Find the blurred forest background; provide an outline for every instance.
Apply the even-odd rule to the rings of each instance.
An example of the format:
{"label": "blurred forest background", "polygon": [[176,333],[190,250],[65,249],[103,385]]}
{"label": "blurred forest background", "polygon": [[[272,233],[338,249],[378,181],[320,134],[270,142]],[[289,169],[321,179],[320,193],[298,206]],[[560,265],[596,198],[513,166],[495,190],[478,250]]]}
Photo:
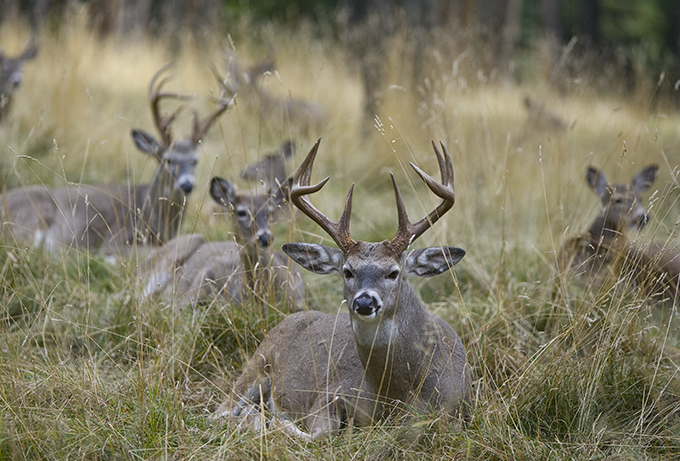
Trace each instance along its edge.
{"label": "blurred forest background", "polygon": [[[654,90],[657,96],[672,96],[673,105],[680,104],[677,88],[680,81],[680,2],[673,0],[289,0],[285,1],[267,0],[0,0],[0,20],[4,22],[27,21],[35,31],[46,25],[57,30],[74,5],[88,7],[90,28],[102,38],[128,39],[142,33],[167,37],[170,48],[177,50],[189,35],[197,45],[207,46],[245,20],[250,24],[270,24],[293,28],[309,24],[325,37],[331,36],[347,44],[349,51],[362,58],[362,77],[366,98],[366,113],[370,117],[377,112],[385,69],[374,64],[382,59],[392,38],[399,34],[409,45],[402,50],[413,64],[413,75],[402,76],[413,89],[427,79],[422,69],[432,69],[424,61],[431,58],[426,47],[436,44],[437,53],[455,55],[471,48],[472,68],[503,84],[530,80],[537,70],[526,64],[539,48],[545,63],[540,71],[557,88],[573,78],[583,79],[587,70],[608,68],[609,72],[596,73],[587,83],[599,89],[621,94],[642,86]],[[610,73],[618,74],[613,82]]]}

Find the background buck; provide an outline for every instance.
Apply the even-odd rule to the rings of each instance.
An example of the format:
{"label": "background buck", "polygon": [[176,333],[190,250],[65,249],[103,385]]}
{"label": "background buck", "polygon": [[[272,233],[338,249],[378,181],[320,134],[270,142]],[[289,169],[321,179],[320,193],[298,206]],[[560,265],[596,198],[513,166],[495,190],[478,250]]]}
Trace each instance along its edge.
{"label": "background buck", "polygon": [[241,177],[250,181],[259,181],[267,185],[272,187],[277,184],[283,184],[288,177],[286,165],[287,161],[294,155],[296,146],[294,140],[287,140],[281,146],[278,151],[264,156],[256,163],[245,167],[241,173]]}
{"label": "background buck", "polygon": [[[600,199],[602,207],[600,213],[585,234],[571,238],[562,247],[558,255],[558,269],[563,273],[569,270],[576,271],[576,275],[584,275],[589,283],[599,286],[609,277],[617,279],[622,268],[621,263],[627,260],[630,268],[643,256],[642,249],[629,242],[627,232],[631,229],[641,229],[647,222],[649,218],[647,211],[643,205],[641,194],[650,188],[657,176],[658,166],[652,165],[644,168],[635,175],[630,184],[610,185],[603,172],[593,167],[588,168],[586,178],[588,184]],[[654,252],[659,253],[658,258],[664,253],[654,245],[643,258],[654,258]]]}
{"label": "background buck", "polygon": [[223,91],[216,110],[202,122],[195,112],[193,132],[189,139],[174,140],[169,127],[176,115],[162,116],[159,106],[162,99],[188,99],[188,96],[163,92],[162,87],[168,78],[159,79],[170,68],[171,62],[157,71],[149,84],[149,95],[153,118],[161,140],[142,130],[132,130],[132,136],[138,149],[158,160],[158,166],[149,184],[133,185],[68,185],[62,188],[50,188],[42,185],[14,189],[0,197],[1,211],[4,229],[12,230],[16,240],[31,240],[38,246],[53,250],[62,245],[85,249],[101,246],[103,253],[113,255],[125,254],[132,244],[161,244],[176,236],[183,217],[186,198],[193,189],[195,181],[194,173],[198,160],[197,147],[213,123],[228,107],[232,100],[225,100]]}
{"label": "background buck", "polygon": [[[470,380],[463,343],[449,324],[427,312],[407,278],[411,276],[429,277],[449,271],[466,253],[456,247],[436,247],[407,251],[407,247],[454,205],[453,174],[450,157],[442,144],[443,156],[433,143],[442,175],[441,184],[411,164],[433,193],[442,199],[439,205],[417,223],[409,222],[396,180],[392,176],[398,211],[398,230],[393,240],[374,243],[353,240],[349,231],[353,186],[349,192],[343,214],[339,222],[332,222],[314,207],[305,196],[320,190],[330,178],[314,186],[308,185],[320,140],[313,147],[295,175],[291,198],[294,204],[330,235],[340,249],[315,244],[293,243],[284,245],[283,250],[294,260],[310,271],[320,274],[338,273],[343,277],[345,298],[349,312],[336,315],[310,311],[290,315],[270,331],[236,382],[232,396],[217,409],[216,416],[240,419],[255,428],[261,427],[260,409],[264,407],[273,417],[271,423],[278,424],[288,433],[313,440],[337,430],[343,424],[368,425],[389,415],[408,409],[417,412],[442,412],[453,417],[470,398]],[[300,431],[290,420],[301,420],[309,432]]]}
{"label": "background buck", "polygon": [[27,61],[32,60],[37,54],[38,48],[32,38],[27,45],[24,51],[15,57],[8,57],[0,50],[0,121],[4,120],[7,116],[11,107],[13,95],[20,86],[23,78],[23,68]]}
{"label": "background buck", "polygon": [[226,62],[228,77],[227,86],[231,92],[241,94],[251,107],[255,108],[259,113],[261,119],[266,120],[278,127],[283,126],[295,126],[303,133],[307,133],[311,130],[321,130],[327,121],[326,109],[320,104],[290,95],[286,96],[277,96],[268,91],[264,77],[269,76],[276,69],[273,60],[265,60],[246,69],[242,67],[237,56],[227,51]]}
{"label": "background buck", "polygon": [[210,193],[214,200],[228,210],[232,223],[236,242],[230,241],[206,243],[200,234],[181,235],[155,251],[144,264],[140,273],[147,274],[144,291],[145,296],[161,292],[164,299],[174,299],[177,307],[208,303],[218,298],[239,306],[244,305],[254,297],[264,299],[265,303],[272,299],[285,300],[289,310],[298,310],[303,307],[305,293],[302,279],[298,269],[292,266],[289,258],[284,253],[272,251],[273,235],[269,227],[289,193],[289,184],[271,189],[265,194],[238,193],[232,184],[221,178],[215,176],[211,182]]}

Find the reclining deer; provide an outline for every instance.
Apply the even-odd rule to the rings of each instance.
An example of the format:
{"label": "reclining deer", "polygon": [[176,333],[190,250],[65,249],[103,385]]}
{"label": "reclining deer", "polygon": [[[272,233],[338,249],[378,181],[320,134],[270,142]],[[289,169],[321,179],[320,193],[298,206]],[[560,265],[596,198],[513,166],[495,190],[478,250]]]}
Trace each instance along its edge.
{"label": "reclining deer", "polygon": [[[291,194],[292,202],[331,236],[340,249],[309,243],[290,243],[283,246],[284,252],[305,268],[317,274],[340,274],[344,282],[344,296],[350,313],[327,314],[311,311],[292,314],[269,332],[234,385],[233,393],[218,409],[215,416],[241,421],[255,429],[262,428],[265,423],[261,415],[268,415],[270,427],[277,426],[287,433],[308,440],[314,440],[334,432],[347,423],[364,426],[408,409],[415,412],[439,412],[451,417],[458,415],[470,401],[470,379],[463,343],[448,323],[426,311],[416,292],[407,280],[411,276],[429,277],[449,271],[465,254],[464,250],[453,247],[435,247],[406,251],[408,246],[449,210],[454,205],[453,174],[450,157],[442,144],[443,156],[433,143],[442,175],[441,184],[414,165],[410,164],[432,192],[442,200],[437,207],[416,223],[409,222],[396,180],[392,177],[398,212],[398,230],[393,240],[373,243],[353,240],[349,230],[353,186],[349,192],[344,211],[338,222],[332,222],[312,205],[306,196],[319,191],[330,178],[310,187],[312,168],[319,146],[320,139],[297,170]],[[304,423],[306,431],[297,428],[296,421]]]}
{"label": "reclining deer", "polygon": [[171,64],[167,64],[155,73],[149,85],[149,97],[154,121],[160,135],[160,142],[143,130],[132,130],[132,136],[138,149],[159,161],[151,183],[135,185],[88,185],[70,184],[65,187],[53,188],[42,185],[23,187],[11,190],[0,197],[0,209],[4,230],[11,230],[18,241],[32,241],[35,245],[54,251],[64,246],[82,249],[101,247],[103,254],[117,256],[126,254],[134,244],[161,244],[176,236],[184,214],[185,203],[195,184],[194,174],[198,158],[197,150],[199,143],[215,120],[229,107],[231,100],[224,99],[224,90],[218,101],[218,108],[202,122],[195,112],[193,132],[189,139],[174,140],[169,127],[177,113],[165,116],[160,113],[159,104],[162,99],[187,99],[187,96],[161,91],[168,78],[159,79]]}
{"label": "reclining deer", "polygon": [[34,58],[37,55],[38,47],[32,39],[27,45],[24,51],[14,57],[7,56],[0,50],[0,121],[4,120],[10,111],[14,94],[20,86],[23,78],[23,69],[26,63]]}
{"label": "reclining deer", "polygon": [[273,299],[284,300],[289,310],[300,310],[303,305],[305,292],[301,275],[284,253],[272,251],[273,235],[270,229],[270,224],[278,213],[280,207],[288,197],[289,185],[285,184],[264,194],[238,193],[233,185],[222,178],[214,177],[211,181],[210,193],[214,200],[226,209],[231,218],[235,241],[211,242],[207,243],[200,234],[183,235],[172,240],[162,247],[155,250],[140,268],[140,273],[145,275],[144,296],[160,293],[165,300],[174,300],[174,305],[181,309],[187,305],[207,304],[217,299],[225,300],[233,305],[242,306],[255,297],[257,302],[264,301],[264,306]]}
{"label": "reclining deer", "polygon": [[657,176],[658,165],[651,165],[644,168],[635,175],[630,184],[609,184],[604,173],[593,167],[588,167],[586,179],[589,185],[601,200],[602,210],[586,233],[568,240],[562,247],[558,255],[558,269],[563,273],[570,269],[585,276],[588,282],[598,288],[609,277],[612,282],[619,279],[622,274],[633,273],[633,283],[647,294],[654,295],[669,291],[671,295],[675,295],[680,268],[680,259],[675,251],[658,244],[640,245],[631,241],[628,236],[629,229],[640,229],[650,220],[647,211],[643,205],[641,194],[650,188]]}

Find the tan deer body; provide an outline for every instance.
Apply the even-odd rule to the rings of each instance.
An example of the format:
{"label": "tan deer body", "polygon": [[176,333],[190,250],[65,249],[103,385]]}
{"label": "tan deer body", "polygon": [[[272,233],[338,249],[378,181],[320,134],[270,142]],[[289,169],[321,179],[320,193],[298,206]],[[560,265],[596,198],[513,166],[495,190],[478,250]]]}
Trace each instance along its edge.
{"label": "tan deer body", "polygon": [[246,166],[241,173],[241,177],[250,181],[259,181],[270,187],[274,187],[278,184],[283,184],[288,177],[286,162],[295,154],[295,141],[289,140],[282,144],[278,151],[263,156],[259,161],[254,164]]}
{"label": "tan deer body", "polygon": [[177,237],[162,248],[154,251],[140,271],[146,278],[144,296],[160,292],[165,300],[174,299],[179,309],[187,305],[207,304],[217,298],[238,306],[245,304],[254,296],[264,296],[269,299],[285,300],[289,310],[300,310],[304,305],[304,285],[299,271],[283,253],[272,250],[273,236],[269,228],[287,192],[287,184],[265,194],[237,193],[232,185],[222,178],[214,177],[211,182],[211,196],[229,212],[234,230],[235,241],[217,242],[205,242],[202,236],[194,234]]}
{"label": "tan deer body", "polygon": [[574,271],[576,275],[582,275],[588,283],[599,286],[608,278],[613,281],[619,277],[623,271],[634,271],[636,285],[648,285],[649,276],[669,280],[677,279],[680,269],[680,263],[675,252],[655,244],[646,247],[634,244],[628,237],[629,229],[640,229],[645,225],[649,218],[640,195],[651,186],[657,176],[658,166],[651,165],[638,172],[629,184],[609,184],[603,172],[592,167],[588,167],[586,179],[589,185],[601,200],[602,208],[598,216],[585,234],[567,240],[558,254],[558,269],[562,272],[569,270]]}
{"label": "tan deer body", "polygon": [[9,57],[0,51],[0,121],[4,120],[7,116],[11,108],[14,94],[21,85],[23,78],[23,69],[26,63],[31,60],[36,56],[38,49],[37,45],[31,40],[27,45],[24,51],[15,57]]}
{"label": "tan deer body", "polygon": [[[241,420],[255,428],[261,427],[260,408],[265,407],[273,425],[279,423],[288,433],[312,440],[336,431],[342,424],[369,425],[390,415],[406,412],[439,412],[455,417],[470,400],[470,378],[462,341],[448,323],[426,311],[416,292],[407,280],[411,276],[429,277],[446,272],[464,256],[465,251],[454,247],[436,247],[406,251],[407,246],[454,205],[453,172],[448,154],[444,148],[444,156],[435,148],[442,174],[442,185],[414,166],[416,171],[432,191],[443,200],[438,207],[417,223],[409,223],[396,182],[393,178],[399,216],[399,230],[391,241],[373,243],[353,240],[349,233],[349,217],[351,213],[351,189],[341,220],[336,224],[324,216],[303,196],[320,190],[329,178],[314,186],[309,185],[312,166],[319,145],[318,141],[297,171],[291,197],[293,203],[316,222],[334,239],[339,249],[316,244],[294,243],[284,245],[283,250],[306,269],[319,274],[341,273],[344,281],[344,295],[349,312],[335,315],[310,311],[292,314],[270,331],[235,384],[233,394],[217,409],[216,416]],[[300,431],[290,420],[301,421],[309,432]]]}
{"label": "tan deer body", "polygon": [[230,101],[220,100],[220,106],[203,124],[195,117],[194,133],[190,139],[173,140],[168,127],[175,115],[161,117],[157,103],[163,98],[185,98],[184,96],[160,92],[164,80],[155,88],[155,81],[169,66],[163,66],[152,79],[149,89],[153,114],[162,139],[158,141],[150,134],[140,130],[133,130],[132,135],[137,147],[157,160],[158,166],[149,184],[133,185],[72,185],[60,188],[33,186],[14,189],[0,196],[0,213],[5,231],[10,231],[18,241],[27,241],[50,250],[71,246],[81,249],[101,247],[104,254],[115,255],[126,254],[132,244],[161,244],[176,236],[183,217],[186,198],[194,186],[198,144],[214,120],[227,109]]}

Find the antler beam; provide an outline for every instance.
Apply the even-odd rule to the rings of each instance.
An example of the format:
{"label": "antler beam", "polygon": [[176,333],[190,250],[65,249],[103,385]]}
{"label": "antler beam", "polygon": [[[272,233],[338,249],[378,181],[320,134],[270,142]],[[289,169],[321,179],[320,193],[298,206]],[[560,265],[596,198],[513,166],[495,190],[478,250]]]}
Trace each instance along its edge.
{"label": "antler beam", "polygon": [[306,215],[320,226],[335,242],[342,251],[346,252],[356,243],[350,235],[349,226],[352,202],[352,197],[354,185],[351,185],[347,198],[343,214],[338,222],[333,222],[311,204],[311,202],[305,196],[320,191],[330,178],[329,176],[314,186],[310,186],[310,182],[313,165],[320,144],[321,138],[319,138],[306,157],[298,169],[294,177],[293,184],[290,195],[293,203]]}
{"label": "antler beam", "polygon": [[442,179],[441,184],[411,162],[410,165],[434,194],[442,199],[439,205],[424,217],[414,224],[409,221],[397,183],[393,175],[391,175],[394,188],[398,212],[398,229],[395,237],[390,241],[395,252],[400,253],[406,250],[410,244],[427,230],[455,204],[455,194],[453,186],[453,169],[451,159],[447,150],[443,143],[440,143],[443,151],[443,155],[432,140],[433,146],[440,168]]}

